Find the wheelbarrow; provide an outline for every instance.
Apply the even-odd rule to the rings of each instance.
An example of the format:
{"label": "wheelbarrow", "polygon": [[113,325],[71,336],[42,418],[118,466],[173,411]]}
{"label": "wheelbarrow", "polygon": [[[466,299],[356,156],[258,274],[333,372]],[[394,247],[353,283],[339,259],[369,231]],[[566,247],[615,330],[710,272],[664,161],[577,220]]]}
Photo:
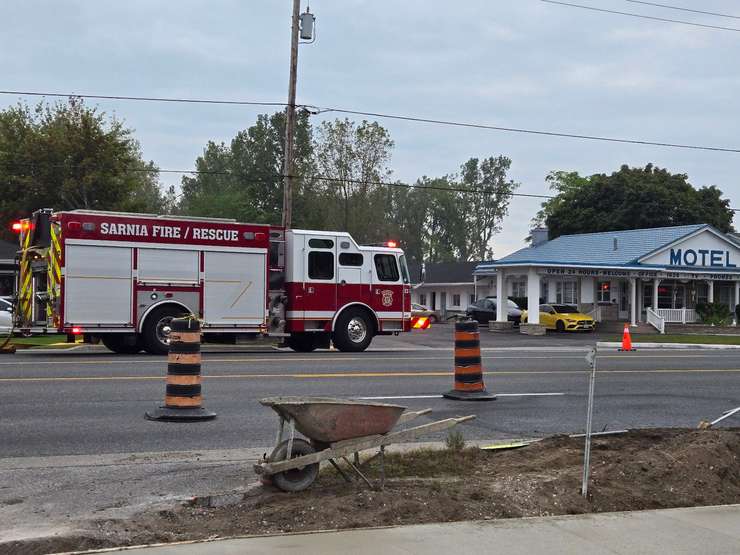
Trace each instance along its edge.
{"label": "wheelbarrow", "polygon": [[[343,459],[350,469],[372,489],[373,485],[360,469],[359,452],[378,448],[380,450],[371,458],[380,457],[380,488],[384,485],[385,477],[384,460],[385,446],[395,443],[408,442],[424,434],[442,431],[475,418],[473,415],[436,421],[405,429],[393,429],[431,412],[431,408],[409,413],[404,406],[333,398],[311,397],[273,397],[260,400],[260,403],[275,410],[279,417],[276,445],[269,456],[265,455],[254,466],[255,471],[265,483],[271,483],[283,491],[295,492],[305,490],[316,480],[321,461],[328,461],[346,481],[351,482],[350,478],[337,464],[338,459]],[[296,431],[303,435],[306,439],[296,437]],[[353,463],[347,458],[354,454]]]}

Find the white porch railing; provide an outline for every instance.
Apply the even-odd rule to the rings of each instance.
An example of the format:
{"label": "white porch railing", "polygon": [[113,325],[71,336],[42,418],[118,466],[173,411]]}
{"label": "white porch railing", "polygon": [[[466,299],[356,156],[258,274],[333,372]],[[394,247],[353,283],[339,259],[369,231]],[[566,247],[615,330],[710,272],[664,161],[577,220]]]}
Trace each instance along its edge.
{"label": "white porch railing", "polygon": [[660,308],[655,311],[657,315],[663,318],[665,322],[674,323],[694,323],[697,319],[696,310],[684,308],[680,309],[662,309]]}
{"label": "white porch railing", "polygon": [[656,313],[653,309],[648,307],[646,310],[647,322],[657,329],[661,334],[665,334],[665,319],[660,314]]}

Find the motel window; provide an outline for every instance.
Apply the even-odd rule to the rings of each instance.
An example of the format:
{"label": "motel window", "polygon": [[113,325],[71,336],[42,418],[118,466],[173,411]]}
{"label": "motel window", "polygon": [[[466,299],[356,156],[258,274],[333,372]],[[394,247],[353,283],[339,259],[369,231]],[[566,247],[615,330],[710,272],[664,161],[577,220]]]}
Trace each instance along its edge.
{"label": "motel window", "polygon": [[308,273],[310,279],[321,280],[330,280],[334,278],[334,256],[332,252],[326,251],[313,251],[308,253]]}
{"label": "motel window", "polygon": [[708,303],[708,290],[709,288],[707,283],[696,283],[696,298],[697,304],[702,303]]}
{"label": "motel window", "polygon": [[672,284],[665,283],[658,286],[658,308],[663,308],[668,309],[673,308],[673,288]]}
{"label": "motel window", "polygon": [[427,299],[426,294],[419,294],[419,304],[425,306],[426,308],[426,303]]}
{"label": "motel window", "polygon": [[606,281],[602,281],[597,283],[597,301],[602,303],[606,303],[611,302],[611,297],[610,282]]}
{"label": "motel window", "polygon": [[461,297],[460,294],[453,294],[452,297],[452,306],[459,307],[460,305],[460,301]]}
{"label": "motel window", "polygon": [[556,289],[556,302],[559,304],[573,304],[577,303],[577,283],[573,281],[558,281]]}
{"label": "motel window", "polygon": [[475,303],[476,299],[474,294],[470,294],[469,297],[469,304],[471,305]]}
{"label": "motel window", "polygon": [[512,281],[512,297],[527,297],[526,288],[526,281]]}

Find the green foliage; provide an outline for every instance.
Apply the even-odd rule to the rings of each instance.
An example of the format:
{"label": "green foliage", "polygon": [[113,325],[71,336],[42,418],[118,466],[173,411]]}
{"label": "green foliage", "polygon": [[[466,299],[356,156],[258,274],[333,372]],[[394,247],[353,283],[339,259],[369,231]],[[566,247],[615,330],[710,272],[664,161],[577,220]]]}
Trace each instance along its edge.
{"label": "green foliage", "polygon": [[696,311],[702,322],[709,325],[722,326],[726,326],[731,324],[733,315],[731,310],[723,303],[712,302],[714,303],[698,303],[696,307]]}
{"label": "green foliage", "polygon": [[[139,144],[133,137],[131,129],[125,127],[123,122],[87,106],[79,99],[71,98],[67,103],[41,104],[32,109],[23,104],[0,111],[0,180],[3,184],[3,193],[0,197],[0,220],[5,223],[28,215],[38,208],[51,208],[59,210],[81,208],[107,210],[160,212],[164,209],[164,199],[159,188],[157,168],[154,163],[143,161]],[[10,238],[6,225],[1,225],[0,238]]]}
{"label": "green foliage", "polygon": [[445,442],[446,448],[451,451],[460,452],[465,448],[465,441],[463,433],[459,430],[453,429],[448,432]]}
{"label": "green foliage", "polygon": [[[293,227],[347,231],[360,243],[379,243],[389,239],[399,239],[411,262],[485,259],[492,256],[491,241],[508,209],[511,193],[519,185],[505,177],[512,162],[503,156],[467,160],[459,174],[435,178],[421,177],[412,189],[400,182],[388,187],[380,182],[392,182],[390,163],[394,143],[386,129],[376,122],[354,122],[346,118],[322,122],[314,132],[306,113],[299,116],[296,138],[296,188],[294,192]],[[285,117],[283,112],[259,116],[255,125],[239,133],[228,145],[209,142],[196,162],[197,176],[182,178],[182,199],[177,210],[188,215],[230,217],[245,221],[278,223],[281,218],[283,185],[282,180]]]}
{"label": "green foliage", "polygon": [[[242,221],[277,224],[281,222],[283,180],[285,121],[285,112],[278,112],[271,115],[260,115],[254,125],[238,133],[229,144],[209,142],[195,164],[199,174],[182,178],[182,195],[178,210],[186,215],[235,218]],[[309,173],[312,155],[311,132],[307,114],[300,113],[296,123],[295,156],[296,175]],[[297,205],[302,202],[300,197],[305,185],[298,179],[295,195]],[[297,217],[294,225],[301,226],[301,219]]]}
{"label": "green foliage", "polygon": [[500,223],[507,213],[511,195],[519,185],[506,177],[511,165],[511,160],[504,156],[486,158],[480,162],[477,158],[471,158],[461,168],[461,184],[464,188],[478,192],[463,194],[461,199],[463,204],[465,225],[465,239],[464,248],[459,257],[464,260],[483,260],[492,258],[491,240],[494,234],[500,231]]}
{"label": "green foliage", "polygon": [[535,223],[547,225],[550,231],[550,238],[568,234],[707,223],[724,232],[731,232],[733,213],[729,208],[729,200],[722,198],[722,191],[714,186],[697,189],[690,184],[686,174],[674,174],[649,164],[644,168],[631,168],[625,165],[611,175],[599,174],[584,177],[575,172],[554,171],[546,178],[557,195],[543,204]]}
{"label": "green foliage", "polygon": [[391,171],[388,165],[394,143],[386,129],[376,122],[363,121],[358,124],[347,119],[331,121],[325,121],[320,124],[314,144],[315,167],[318,174],[332,180],[321,180],[314,184],[314,189],[325,202],[325,228],[347,231],[359,242],[380,242],[387,238],[382,233],[388,229],[378,211],[388,199],[386,188],[376,183],[390,179]]}

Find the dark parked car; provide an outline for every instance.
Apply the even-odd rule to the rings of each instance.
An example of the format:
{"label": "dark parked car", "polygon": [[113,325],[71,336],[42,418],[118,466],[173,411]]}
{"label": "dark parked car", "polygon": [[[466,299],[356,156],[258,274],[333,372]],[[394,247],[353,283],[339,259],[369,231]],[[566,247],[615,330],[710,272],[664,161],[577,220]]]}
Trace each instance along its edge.
{"label": "dark parked car", "polygon": [[[497,297],[487,297],[477,301],[466,309],[466,313],[468,316],[482,324],[487,324],[490,320],[496,321]],[[511,300],[507,300],[507,306],[508,320],[513,322],[517,327],[521,320],[521,316],[522,312],[518,305]]]}

